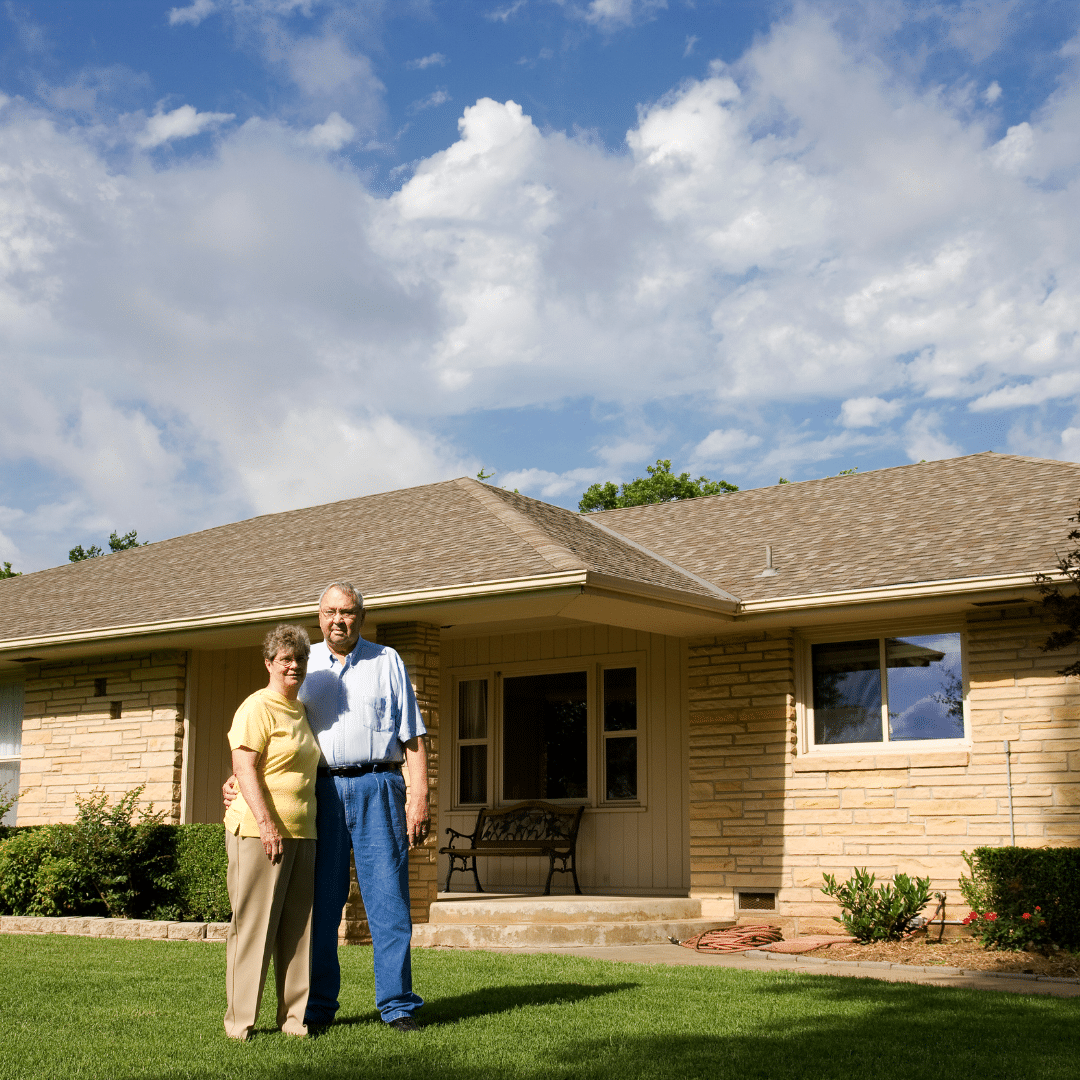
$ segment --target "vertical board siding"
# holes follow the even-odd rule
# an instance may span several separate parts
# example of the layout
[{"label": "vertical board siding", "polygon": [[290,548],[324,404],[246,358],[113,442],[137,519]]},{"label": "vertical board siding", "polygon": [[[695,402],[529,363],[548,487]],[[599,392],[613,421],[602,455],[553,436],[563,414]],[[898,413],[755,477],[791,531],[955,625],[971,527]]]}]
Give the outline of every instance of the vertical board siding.
[{"label": "vertical board siding", "polygon": [[267,677],[260,648],[249,648],[191,652],[192,710],[189,725],[193,759],[190,775],[192,784],[190,820],[194,822],[216,822],[222,819],[221,787],[231,772],[231,757],[226,736],[236,709],[249,694],[266,685]]},{"label": "vertical board siding", "polygon": [[[459,639],[444,643],[447,669],[442,683],[444,715],[456,718],[456,703],[453,699],[454,669],[523,662],[571,661],[579,659],[590,668],[605,654],[645,652],[639,752],[645,757],[644,808],[586,808],[578,837],[578,875],[585,893],[687,895],[690,885],[688,794],[685,764],[688,752],[685,691],[681,675],[684,649],[679,639],[621,628],[595,625],[582,627]],[[547,860],[491,857],[478,860],[479,877],[486,891],[540,892],[547,875]],[[470,833],[475,823],[476,809],[453,810],[457,778],[456,742],[452,742],[452,767],[440,795],[440,826]],[[595,758],[602,750],[594,700],[591,704],[590,754]],[[451,888],[467,891],[472,887],[471,875],[457,872]],[[553,892],[573,891],[569,875],[555,875]],[[447,859],[440,858],[440,889],[446,884]],[[599,784],[600,762],[595,759],[590,778]],[[593,791],[594,804],[601,792]],[[447,841],[442,831],[440,847]]]}]

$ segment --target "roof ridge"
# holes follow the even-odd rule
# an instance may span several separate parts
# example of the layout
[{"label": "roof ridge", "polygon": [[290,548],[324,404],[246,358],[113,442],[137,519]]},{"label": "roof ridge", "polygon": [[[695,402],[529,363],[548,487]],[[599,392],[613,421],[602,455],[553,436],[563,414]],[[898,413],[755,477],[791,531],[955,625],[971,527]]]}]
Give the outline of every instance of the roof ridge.
[{"label": "roof ridge", "polygon": [[717,597],[736,603],[742,603],[738,597],[718,586],[713,582],[693,572],[624,535],[613,528],[603,524],[592,515],[587,513],[582,513],[577,516],[582,520],[587,521],[596,528],[626,544],[704,587]]},{"label": "roof ridge", "polygon": [[587,569],[587,565],[563,544],[553,538],[526,515],[492,493],[487,486],[471,478],[459,477],[452,482],[468,493],[522,540],[555,569],[562,571]]}]

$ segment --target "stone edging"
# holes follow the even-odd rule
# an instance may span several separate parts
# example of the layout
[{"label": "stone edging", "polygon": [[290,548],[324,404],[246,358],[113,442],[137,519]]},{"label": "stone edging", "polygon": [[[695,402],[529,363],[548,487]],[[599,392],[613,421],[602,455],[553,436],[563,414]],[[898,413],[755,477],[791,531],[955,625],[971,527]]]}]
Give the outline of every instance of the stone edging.
[{"label": "stone edging", "polygon": [[62,917],[0,916],[0,933],[25,934],[61,934],[101,938],[202,941],[224,941],[230,924],[226,922],[207,923],[122,919],[99,917]]},{"label": "stone edging", "polygon": [[809,966],[856,967],[870,971],[892,969],[930,974],[999,978],[1080,985],[1080,978],[1070,977],[1060,977],[1014,972],[971,970],[948,966],[921,966],[879,961],[857,961],[837,960],[756,949],[748,951],[742,955],[754,955],[767,959],[801,963]]}]

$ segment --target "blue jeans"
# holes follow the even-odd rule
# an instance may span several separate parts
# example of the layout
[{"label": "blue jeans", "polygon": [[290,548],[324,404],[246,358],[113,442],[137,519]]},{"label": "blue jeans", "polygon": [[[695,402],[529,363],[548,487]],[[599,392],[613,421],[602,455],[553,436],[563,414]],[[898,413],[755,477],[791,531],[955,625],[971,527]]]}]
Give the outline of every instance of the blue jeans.
[{"label": "blue jeans", "polygon": [[408,886],[408,847],[405,817],[405,782],[398,771],[344,778],[319,775],[317,779],[317,836],[313,916],[311,985],[305,1020],[309,1024],[330,1023],[339,1007],[340,973],[338,958],[338,929],[349,890],[349,855],[352,848],[357,876],[373,943],[376,1005],[385,1023],[411,1014],[423,1005],[423,1000],[412,992],[410,945],[412,929]]}]

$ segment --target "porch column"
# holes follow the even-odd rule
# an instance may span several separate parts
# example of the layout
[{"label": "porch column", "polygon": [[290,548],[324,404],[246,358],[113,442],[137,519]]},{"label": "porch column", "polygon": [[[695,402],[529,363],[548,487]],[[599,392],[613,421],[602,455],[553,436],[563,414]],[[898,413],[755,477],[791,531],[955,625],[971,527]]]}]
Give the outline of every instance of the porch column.
[{"label": "porch column", "polygon": [[[429,803],[432,825],[428,838],[422,846],[410,850],[409,879],[412,921],[417,924],[427,922],[429,909],[437,895],[437,852],[438,822],[440,627],[420,622],[378,624],[376,634],[376,643],[394,648],[401,656],[408,672],[428,734],[426,738],[429,782]],[[370,942],[366,918],[353,871],[353,884],[344,913],[340,934],[342,939],[351,942]]]}]

